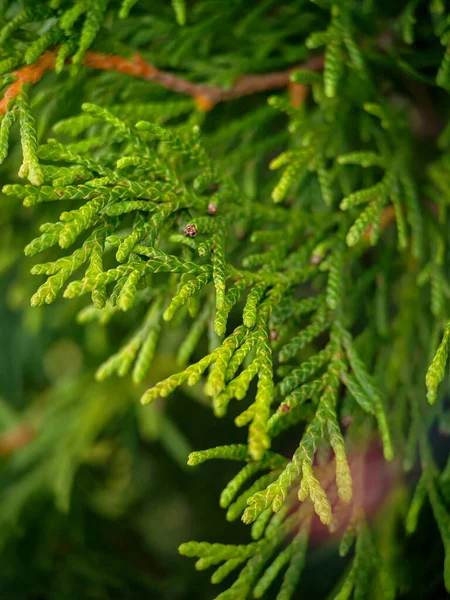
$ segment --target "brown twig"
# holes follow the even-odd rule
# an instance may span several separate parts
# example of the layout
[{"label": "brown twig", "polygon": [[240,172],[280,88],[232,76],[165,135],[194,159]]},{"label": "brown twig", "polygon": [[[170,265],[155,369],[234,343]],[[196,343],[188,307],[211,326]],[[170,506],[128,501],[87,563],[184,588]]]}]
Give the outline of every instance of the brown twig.
[{"label": "brown twig", "polygon": [[[107,55],[93,51],[88,51],[83,58],[82,64],[87,67],[103,70],[120,72],[138,78],[154,82],[177,93],[189,95],[196,101],[198,107],[203,110],[210,110],[220,102],[237,98],[259,92],[286,87],[290,81],[290,74],[299,68],[316,71],[323,68],[324,60],[322,56],[312,56],[304,63],[283,71],[263,74],[250,74],[244,75],[237,79],[231,89],[225,90],[218,86],[196,84],[176,75],[163,71],[144,61],[139,54],[135,54],[133,61],[122,57]],[[0,102],[0,114],[4,114],[10,101],[19,94],[24,84],[36,84],[45,73],[54,69],[56,60],[56,51],[46,51],[35,64],[16,70],[13,74],[16,78],[15,82],[9,86],[3,98]]]},{"label": "brown twig", "polygon": [[[218,103],[251,94],[289,86],[292,104],[298,107],[303,103],[308,92],[307,86],[291,83],[290,78],[291,73],[299,68],[314,71],[322,70],[324,65],[324,57],[319,55],[313,56],[306,60],[303,64],[291,67],[283,71],[263,74],[250,74],[244,75],[237,79],[231,89],[225,90],[218,86],[197,84],[170,73],[160,70],[143,60],[139,54],[135,54],[133,60],[126,59],[121,57],[103,54],[95,51],[87,51],[81,63],[86,67],[102,70],[119,72],[137,78],[155,82],[162,86],[175,92],[191,96],[201,110],[207,111],[212,109]],[[36,84],[45,73],[54,69],[57,55],[55,50],[44,52],[35,64],[17,70],[13,74],[18,79],[8,87],[3,98],[0,102],[0,114],[4,114],[7,110],[9,102],[19,94],[24,84]],[[395,218],[394,208],[390,206],[384,209],[381,218],[381,226],[384,230]],[[371,225],[362,236],[366,239],[371,235]],[[429,113],[429,102],[422,101]],[[434,134],[436,127],[433,118],[432,128]],[[426,124],[421,129],[429,128]],[[66,63],[71,63],[69,58]]]},{"label": "brown twig", "polygon": [[6,457],[29,444],[35,437],[36,433],[35,429],[29,424],[23,423],[16,428],[1,435],[0,438],[0,457]]}]

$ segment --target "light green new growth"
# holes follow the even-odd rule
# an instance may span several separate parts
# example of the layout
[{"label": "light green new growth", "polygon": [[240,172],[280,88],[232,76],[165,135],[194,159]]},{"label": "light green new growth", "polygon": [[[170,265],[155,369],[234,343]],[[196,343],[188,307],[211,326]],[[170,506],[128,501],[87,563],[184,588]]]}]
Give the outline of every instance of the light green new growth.
[{"label": "light green new growth", "polygon": [[443,380],[448,359],[450,338],[450,323],[446,328],[440,345],[427,372],[426,377],[427,396],[429,404],[433,404],[436,400],[437,396],[437,390],[442,381]]}]

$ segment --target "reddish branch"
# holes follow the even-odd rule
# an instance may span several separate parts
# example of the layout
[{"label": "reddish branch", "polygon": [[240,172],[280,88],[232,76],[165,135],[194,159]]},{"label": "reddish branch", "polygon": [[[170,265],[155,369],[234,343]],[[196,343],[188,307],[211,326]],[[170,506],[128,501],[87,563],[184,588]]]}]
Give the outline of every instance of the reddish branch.
[{"label": "reddish branch", "polygon": [[[162,86],[175,92],[191,96],[199,108],[206,111],[211,109],[220,102],[238,98],[255,93],[290,86],[291,103],[296,107],[302,104],[308,91],[306,86],[290,83],[290,73],[300,68],[313,71],[323,70],[324,62],[323,56],[313,56],[302,64],[282,71],[263,74],[250,74],[244,75],[237,79],[231,89],[225,90],[218,86],[196,84],[173,74],[162,71],[144,61],[139,54],[135,54],[133,60],[126,59],[121,57],[108,55],[93,51],[87,51],[83,59],[82,64],[87,67],[102,70],[120,72],[137,78],[155,82]],[[19,94],[24,84],[36,84],[45,73],[54,69],[57,55],[55,50],[44,53],[35,64],[17,70],[13,74],[16,78],[15,82],[9,86],[3,98],[0,102],[0,114],[6,113],[9,102]],[[384,209],[381,218],[381,225],[384,230],[395,218],[394,208],[390,206]],[[370,225],[363,237],[368,238],[371,232]]]},{"label": "reddish branch", "polygon": [[0,436],[0,457],[6,457],[27,445],[34,439],[36,434],[35,429],[30,425],[25,423],[20,425],[15,429],[1,435]]},{"label": "reddish branch", "polygon": [[[103,70],[120,72],[138,78],[155,82],[162,86],[175,92],[188,95],[194,98],[199,108],[206,110],[212,109],[217,103],[264,91],[285,87],[289,84],[292,71],[300,68],[310,70],[322,70],[324,62],[323,57],[319,56],[310,57],[304,64],[282,71],[263,74],[247,74],[238,78],[231,89],[225,90],[218,86],[196,84],[173,74],[162,71],[144,61],[139,54],[135,54],[133,60],[107,55],[93,51],[89,51],[85,54],[82,64],[88,67]],[[35,64],[16,70],[13,74],[16,78],[15,82],[9,86],[3,98],[0,102],[0,114],[5,113],[9,102],[19,94],[24,84],[36,84],[45,73],[54,69],[56,60],[56,51],[46,51]],[[300,94],[298,89],[295,94]]]}]

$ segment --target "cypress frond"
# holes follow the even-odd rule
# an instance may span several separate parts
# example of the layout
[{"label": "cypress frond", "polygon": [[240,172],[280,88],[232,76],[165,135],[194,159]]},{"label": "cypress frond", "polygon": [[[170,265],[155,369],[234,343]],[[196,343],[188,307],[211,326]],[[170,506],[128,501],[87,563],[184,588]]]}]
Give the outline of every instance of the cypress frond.
[{"label": "cypress frond", "polygon": [[[1,314],[20,307],[29,285],[23,264],[40,280],[31,300],[32,307],[54,304],[50,310],[24,311],[20,322],[29,354],[38,353],[12,409],[0,400],[0,454],[4,508],[0,517],[0,547],[9,553],[5,573],[21,553],[9,540],[19,540],[10,523],[32,521],[34,503],[55,498],[53,509],[66,513],[64,524],[102,512],[102,522],[126,515],[123,524],[147,538],[137,510],[159,515],[158,496],[166,493],[166,485],[143,486],[141,474],[159,457],[155,477],[171,477],[172,469],[159,469],[160,449],[180,469],[214,459],[241,462],[218,500],[229,522],[240,518],[250,525],[251,541],[243,545],[191,541],[180,546],[180,554],[196,559],[196,569],[203,570],[214,566],[213,584],[230,577],[216,597],[221,600],[268,596],[281,600],[294,598],[317,529],[341,535],[339,553],[349,558],[333,593],[330,584],[325,592],[336,599],[393,598],[410,593],[397,561],[402,551],[410,562],[409,546],[421,537],[421,512],[429,507],[437,526],[430,536],[444,546],[443,584],[450,591],[450,462],[442,469],[435,460],[435,437],[449,428],[446,371],[450,344],[448,209],[450,199],[450,129],[445,94],[450,90],[450,22],[444,2],[408,0],[392,7],[368,0],[361,3],[297,0],[248,2],[160,0],[5,2],[0,16],[0,162],[3,174],[3,209],[0,219],[5,231],[0,243]],[[208,419],[217,417],[241,429],[226,445],[191,451],[188,439],[207,439],[206,448],[220,438]],[[167,594],[151,577],[130,577],[138,587],[87,587],[86,595],[108,596],[117,592],[139,596],[141,580],[152,587],[150,595]],[[373,476],[396,488],[374,501],[365,485]],[[23,350],[12,349],[3,397],[12,391],[20,369],[9,368]],[[9,427],[23,419],[25,443],[10,450]],[[48,563],[47,550],[55,544],[41,544],[33,569]],[[94,569],[74,560],[81,582],[95,576]],[[67,594],[74,594],[72,571],[60,570]],[[36,344],[38,329],[51,314],[52,326]],[[72,553],[83,535],[61,537]],[[69,349],[59,352],[54,338],[61,332]],[[42,364],[37,393],[27,388]],[[416,591],[427,596],[438,576]],[[371,513],[385,510],[397,527]],[[83,328],[65,327],[74,314]],[[167,583],[167,593],[175,597],[179,588]],[[22,412],[29,396],[39,398]],[[188,474],[177,485],[188,485]]]}]

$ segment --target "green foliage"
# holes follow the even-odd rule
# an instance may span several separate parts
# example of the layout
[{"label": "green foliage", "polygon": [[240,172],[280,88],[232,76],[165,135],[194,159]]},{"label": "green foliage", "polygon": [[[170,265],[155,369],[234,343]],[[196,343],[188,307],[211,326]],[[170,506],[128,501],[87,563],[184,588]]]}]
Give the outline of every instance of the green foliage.
[{"label": "green foliage", "polygon": [[[197,559],[196,569],[216,568],[210,581],[219,583],[236,571],[234,582],[216,596],[220,599],[260,598],[267,593],[278,600],[295,598],[317,517],[330,531],[343,530],[339,554],[355,552],[333,598],[396,598],[405,586],[385,545],[407,545],[397,532],[381,535],[370,518],[364,483],[370,475],[372,450],[380,437],[384,460],[411,470],[419,453],[422,471],[409,506],[395,505],[410,536],[417,530],[420,514],[429,501],[445,549],[444,584],[450,593],[449,466],[439,473],[427,436],[436,419],[442,425],[448,385],[445,377],[450,343],[447,212],[450,192],[449,130],[444,95],[450,88],[449,19],[442,3],[402,2],[388,10],[379,2],[262,2],[252,3],[161,1],[151,7],[137,1],[68,1],[10,5],[1,18],[0,45],[4,90],[26,73],[35,73],[15,96],[8,91],[0,128],[0,164],[20,143],[23,161],[17,176],[3,186],[4,202],[20,200],[34,222],[24,250],[27,257],[43,256],[30,269],[42,282],[31,298],[33,308],[71,298],[86,332],[122,326],[120,344],[112,343],[95,373],[100,387],[131,375],[135,397],[141,396],[135,419],[154,418],[161,399],[179,393],[199,400],[225,421],[231,412],[246,441],[190,453],[189,467],[215,458],[246,463],[224,488],[219,500],[228,520],[252,524],[249,544],[183,543],[180,554]],[[110,404],[102,397],[97,406],[83,399],[66,439],[51,441],[50,462],[29,485],[52,488],[57,509],[68,512],[76,473],[111,422],[126,410],[120,402]],[[90,47],[102,53],[152,61],[160,72],[138,81],[111,56],[103,74],[82,63]],[[278,71],[289,88],[267,98],[256,75],[245,89],[246,74]],[[58,53],[46,75],[35,66],[49,49]],[[165,432],[183,452],[185,447],[167,423]],[[323,55],[323,68],[309,71],[307,59],[316,60]],[[206,102],[216,89],[222,102]],[[279,450],[286,438],[294,452]]]}]

